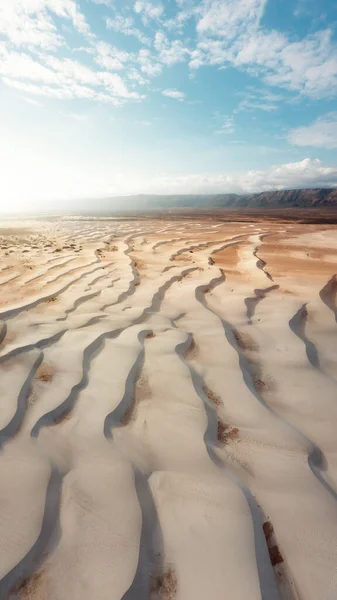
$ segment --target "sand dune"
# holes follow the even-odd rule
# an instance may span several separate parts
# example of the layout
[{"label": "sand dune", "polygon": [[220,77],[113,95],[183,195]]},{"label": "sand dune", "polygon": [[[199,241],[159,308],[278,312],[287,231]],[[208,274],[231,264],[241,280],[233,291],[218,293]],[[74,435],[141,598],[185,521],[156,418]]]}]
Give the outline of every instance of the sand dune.
[{"label": "sand dune", "polygon": [[0,599],[97,600],[334,600],[337,596],[337,352],[336,226],[262,221],[234,223],[210,215],[201,218],[147,219],[70,219],[2,223],[0,229],[0,391]]}]

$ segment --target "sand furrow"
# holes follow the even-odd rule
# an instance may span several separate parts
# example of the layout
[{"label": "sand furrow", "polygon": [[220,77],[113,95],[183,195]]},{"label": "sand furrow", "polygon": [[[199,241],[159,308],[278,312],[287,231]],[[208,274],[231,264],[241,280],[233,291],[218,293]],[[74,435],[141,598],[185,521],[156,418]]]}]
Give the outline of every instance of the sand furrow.
[{"label": "sand furrow", "polygon": [[337,558],[336,343],[336,242],[334,225],[305,224],[241,213],[233,219],[221,213],[174,213],[123,217],[68,217],[17,224],[3,235],[1,284],[2,296],[0,344],[0,597],[4,599],[77,600],[223,600],[224,595],[234,600],[335,600],[337,589],[335,567]]}]

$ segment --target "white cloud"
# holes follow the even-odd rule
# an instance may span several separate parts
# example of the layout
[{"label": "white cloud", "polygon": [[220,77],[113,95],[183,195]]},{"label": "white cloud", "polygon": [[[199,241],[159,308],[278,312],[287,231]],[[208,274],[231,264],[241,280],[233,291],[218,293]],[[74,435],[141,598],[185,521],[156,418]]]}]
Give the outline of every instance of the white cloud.
[{"label": "white cloud", "polygon": [[162,65],[155,60],[148,49],[141,49],[138,55],[138,61],[141,66],[141,71],[150,77],[158,75],[162,72]]},{"label": "white cloud", "polygon": [[146,79],[145,79],[141,73],[136,69],[132,67],[127,73],[127,77],[132,81],[134,81],[138,83],[140,85],[145,85],[150,81]]},{"label": "white cloud", "polygon": [[[215,173],[194,174],[175,177],[171,175],[154,177],[149,181],[137,182],[137,191],[144,193],[164,193],[168,194],[201,193],[253,193],[272,190],[317,187],[328,187],[337,185],[337,167],[324,167],[320,160],[307,158],[299,162],[276,165],[268,169],[259,171],[251,171],[237,174]],[[135,191],[130,189],[128,193]]]},{"label": "white cloud", "polygon": [[176,30],[180,35],[182,32],[184,27],[193,15],[193,11],[186,10],[182,10],[177,12],[175,16],[163,22],[163,26],[169,30]]},{"label": "white cloud", "polygon": [[134,11],[137,13],[142,15],[142,19],[145,26],[151,19],[156,20],[160,18],[164,12],[164,8],[162,4],[153,4],[150,2],[141,0],[137,0],[134,5]]},{"label": "white cloud", "polygon": [[0,33],[6,36],[9,41],[16,46],[38,47],[46,49],[52,50],[64,44],[64,38],[57,29],[51,17],[55,16],[72,21],[73,25],[77,31],[88,37],[91,36],[90,28],[74,0],[2,0],[0,7]]},{"label": "white cloud", "polygon": [[154,46],[158,53],[158,59],[163,63],[170,66],[177,63],[185,61],[187,55],[189,55],[189,50],[184,46],[180,40],[174,40],[170,41],[167,37],[162,31],[157,31],[155,37]]},{"label": "white cloud", "polygon": [[202,4],[196,27],[199,35],[199,41],[191,53],[190,68],[197,69],[203,65],[230,65],[243,70],[254,76],[260,76],[268,84],[280,86],[316,98],[333,95],[337,89],[337,46],[330,29],[318,31],[294,43],[283,33],[262,28],[260,23],[266,0],[229,0],[225,3],[221,0],[208,0]]},{"label": "white cloud", "polygon": [[5,77],[3,77],[4,84],[27,94],[35,95],[49,98],[53,98],[61,100],[70,100],[75,98],[96,101],[117,106],[121,105],[122,101],[121,99],[108,93],[93,89],[87,86],[79,85],[74,83],[65,87],[53,87],[46,85],[28,83]]},{"label": "white cloud", "polygon": [[197,32],[225,37],[229,39],[234,39],[242,30],[242,28],[248,29],[256,28],[259,24],[266,2],[266,0],[226,0],[226,3],[221,0],[210,0],[204,3],[201,12],[202,13],[197,25]]},{"label": "white cloud", "polygon": [[[61,99],[70,98],[86,98],[104,102],[108,101],[118,105],[122,100],[131,99],[139,100],[145,97],[134,91],[130,91],[123,80],[118,74],[105,71],[95,71],[77,61],[68,58],[60,59],[50,55],[44,57],[44,65],[34,61],[29,55],[8,51],[0,65],[0,74],[5,84],[35,95],[42,95]],[[33,85],[26,81],[33,81]]]},{"label": "white cloud", "polygon": [[98,65],[108,70],[120,70],[124,68],[125,64],[133,58],[130,53],[120,50],[112,46],[106,42],[100,41],[95,44],[96,55],[95,60]]},{"label": "white cloud", "polygon": [[108,29],[121,33],[127,36],[133,36],[137,38],[140,42],[146,45],[150,45],[151,40],[137,28],[134,25],[134,21],[132,17],[123,17],[122,15],[118,15],[112,20],[109,16],[106,20],[106,25]]},{"label": "white cloud", "polygon": [[178,90],[174,89],[167,89],[162,91],[162,94],[165,96],[182,101],[185,99],[185,94],[182,92]]},{"label": "white cloud", "polygon": [[318,119],[311,125],[295,128],[290,131],[288,137],[288,141],[292,144],[299,146],[308,146],[328,148],[337,148],[337,113],[332,113]]},{"label": "white cloud", "polygon": [[43,82],[49,84],[56,84],[58,80],[55,72],[36,61],[30,56],[23,53],[11,52],[7,52],[0,64],[0,74],[4,76]]},{"label": "white cloud", "polygon": [[112,1],[114,0],[90,0],[95,4],[100,5],[104,5],[108,7],[111,7],[112,5]]}]

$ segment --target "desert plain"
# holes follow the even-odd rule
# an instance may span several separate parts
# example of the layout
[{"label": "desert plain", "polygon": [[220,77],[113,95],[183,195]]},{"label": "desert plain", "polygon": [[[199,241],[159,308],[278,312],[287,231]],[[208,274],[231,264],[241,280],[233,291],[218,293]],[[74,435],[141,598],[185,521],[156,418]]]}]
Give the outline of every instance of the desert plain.
[{"label": "desert plain", "polygon": [[52,600],[336,600],[337,589],[337,225],[275,218],[227,219],[220,214],[192,216],[178,214],[172,217],[24,219],[0,222],[0,599]]}]

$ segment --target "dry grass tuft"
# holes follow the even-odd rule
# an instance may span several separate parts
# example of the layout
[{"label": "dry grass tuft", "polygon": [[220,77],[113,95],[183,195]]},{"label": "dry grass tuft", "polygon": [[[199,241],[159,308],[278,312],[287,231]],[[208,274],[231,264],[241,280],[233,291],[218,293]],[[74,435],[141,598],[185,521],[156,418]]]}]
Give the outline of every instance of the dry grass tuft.
[{"label": "dry grass tuft", "polygon": [[48,303],[52,303],[56,302],[58,298],[56,296],[52,296],[54,297],[49,298],[44,302]]},{"label": "dry grass tuft", "polygon": [[272,566],[274,567],[279,564],[283,562],[284,560],[281,554],[275,539],[274,531],[272,523],[270,521],[266,521],[263,525],[263,529],[267,544],[270,558]]},{"label": "dry grass tuft", "polygon": [[203,386],[203,390],[209,400],[214,404],[218,406],[224,405],[220,397],[217,395],[209,388],[205,385]]},{"label": "dry grass tuft", "polygon": [[218,441],[223,444],[226,444],[233,440],[237,440],[239,436],[239,429],[235,427],[231,427],[230,425],[226,424],[219,420],[218,422],[217,437]]},{"label": "dry grass tuft", "polygon": [[243,333],[233,329],[233,334],[236,341],[238,347],[243,350],[250,351],[258,351],[259,347],[258,345],[252,337],[245,333]]},{"label": "dry grass tuft", "polygon": [[12,596],[24,600],[42,599],[41,581],[42,577],[42,572],[37,572],[24,578],[16,585],[12,591]]},{"label": "dry grass tuft", "polygon": [[155,336],[154,332],[151,332],[147,334],[145,338],[146,339],[151,339],[155,337]]},{"label": "dry grass tuft", "polygon": [[178,584],[176,574],[171,564],[167,570],[163,573],[153,578],[151,588],[151,597],[156,597],[160,598],[164,600],[172,600],[176,596],[178,588]]},{"label": "dry grass tuft", "polygon": [[53,423],[55,425],[61,424],[63,422],[70,420],[72,412],[71,409],[67,409],[61,414],[59,416],[54,418]]},{"label": "dry grass tuft", "polygon": [[147,266],[146,262],[144,260],[137,258],[135,259],[134,260],[134,265],[138,270],[141,269],[145,269]]},{"label": "dry grass tuft", "polygon": [[52,381],[54,373],[54,369],[49,365],[45,363],[42,363],[38,368],[36,372],[36,379],[43,382],[48,382]]}]

